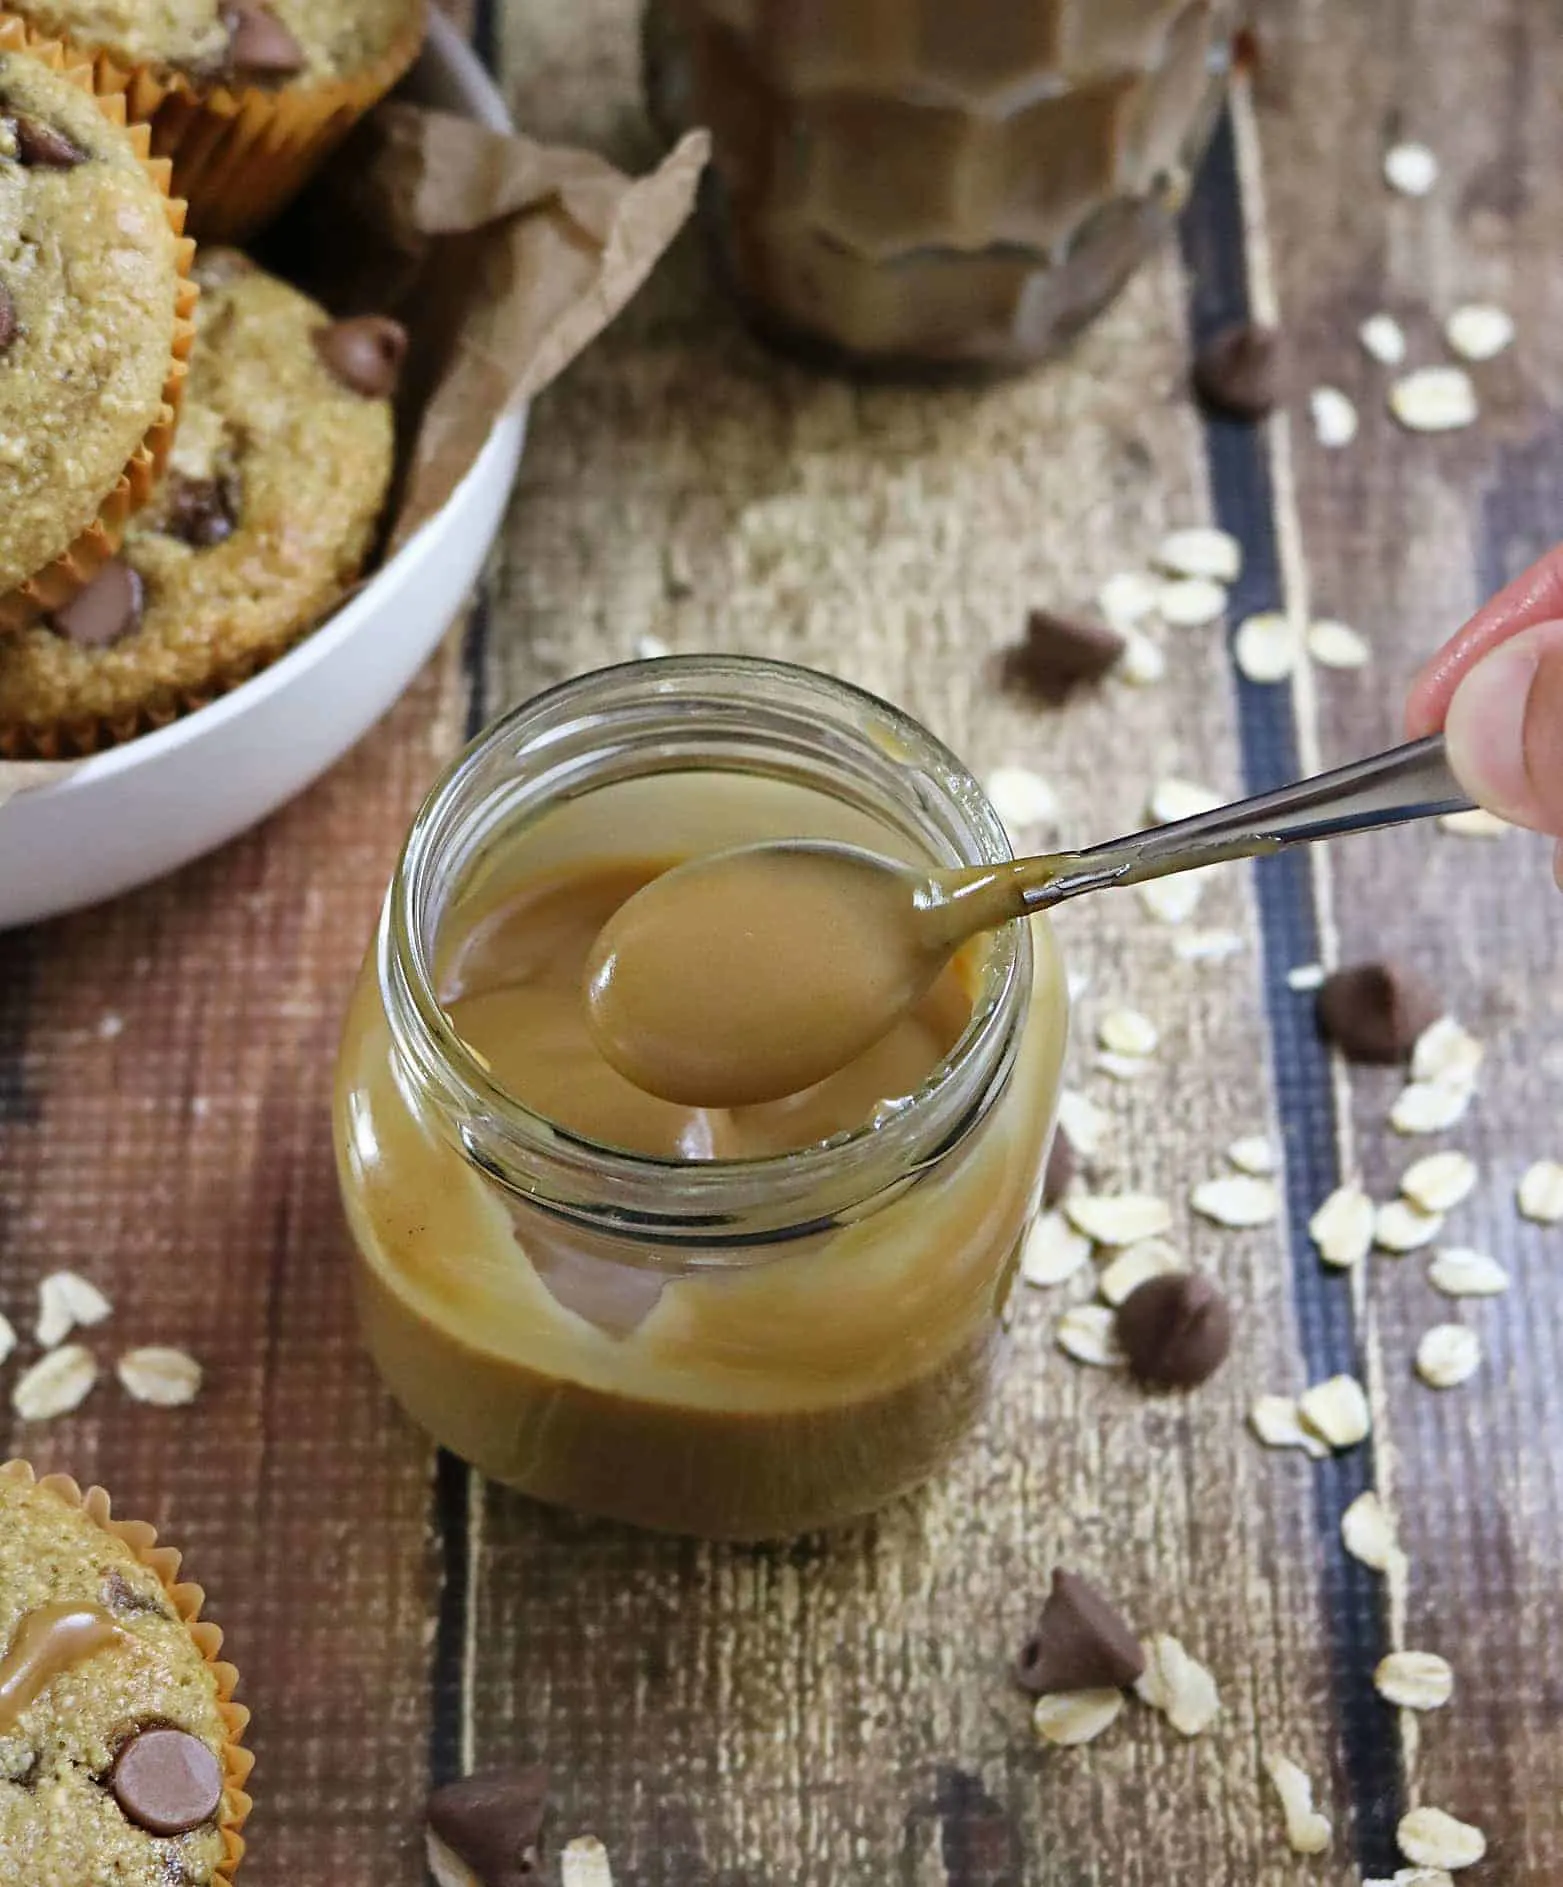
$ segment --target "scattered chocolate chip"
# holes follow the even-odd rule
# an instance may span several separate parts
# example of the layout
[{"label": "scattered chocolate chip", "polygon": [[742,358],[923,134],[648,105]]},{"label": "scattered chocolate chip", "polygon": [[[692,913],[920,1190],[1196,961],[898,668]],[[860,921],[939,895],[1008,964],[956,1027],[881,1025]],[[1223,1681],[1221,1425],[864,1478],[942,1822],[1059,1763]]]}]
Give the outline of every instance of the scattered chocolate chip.
[{"label": "scattered chocolate chip", "polygon": [[1036,1630],[1020,1652],[1015,1671],[1020,1685],[1033,1696],[1090,1689],[1125,1688],[1140,1678],[1145,1668],[1144,1648],[1117,1610],[1096,1587],[1078,1575],[1060,1569],[1055,1572]]},{"label": "scattered chocolate chip", "polygon": [[0,280],[0,354],[4,353],[16,336],[18,325],[14,303],[4,283]]},{"label": "scattered chocolate chip", "polygon": [[385,317],[367,316],[341,320],[314,333],[316,349],[328,370],[345,386],[367,398],[386,398],[395,392],[408,347],[408,333],[400,323]]},{"label": "scattered chocolate chip", "polygon": [[1281,398],[1281,369],[1279,341],[1276,331],[1254,324],[1238,324],[1224,329],[1197,355],[1193,368],[1193,387],[1203,403],[1218,413],[1246,420],[1261,419],[1274,409]]},{"label": "scattered chocolate chip", "polygon": [[1229,1354],[1233,1332],[1231,1309],[1216,1284],[1200,1273],[1174,1272],[1151,1277],[1131,1292],[1115,1314],[1118,1343],[1137,1382],[1150,1387],[1189,1389],[1203,1383],[1216,1372]]},{"label": "scattered chocolate chip", "polygon": [[127,1819],[153,1835],[168,1836],[185,1833],[211,1820],[220,1807],[223,1791],[221,1767],[213,1752],[195,1736],[171,1727],[143,1730],[124,1747],[116,1761],[111,1780],[112,1791]]},{"label": "scattered chocolate chip", "polygon": [[1316,1017],[1321,1033],[1352,1062],[1387,1065],[1405,1061],[1422,1032],[1443,1014],[1443,1006],[1429,984],[1414,974],[1387,962],[1372,962],[1339,970],[1327,977],[1316,995]]},{"label": "scattered chocolate chip", "polygon": [[109,647],[140,627],[144,606],[144,584],[138,572],[118,558],[108,561],[87,586],[49,618],[54,631],[81,647],[94,649]]},{"label": "scattered chocolate chip", "polygon": [[235,529],[237,514],[237,493],[230,479],[196,479],[173,474],[169,479],[164,501],[162,529],[166,534],[179,539],[194,548],[211,548],[227,540]]},{"label": "scattered chocolate chip", "polygon": [[23,167],[58,169],[71,169],[87,161],[88,153],[61,130],[26,113],[12,112],[11,117],[14,128],[18,157]]},{"label": "scattered chocolate chip", "polygon": [[160,1598],[138,1591],[117,1568],[111,1568],[104,1576],[102,1590],[104,1602],[110,1611],[121,1617],[148,1614],[164,1617],[173,1616]]},{"label": "scattered chocolate chip", "polygon": [[1044,1175],[1042,1201],[1044,1207],[1051,1208],[1062,1199],[1078,1169],[1076,1151],[1061,1123],[1056,1129]]},{"label": "scattered chocolate chip", "polygon": [[254,0],[235,0],[221,9],[221,19],[229,36],[228,67],[235,75],[252,80],[286,79],[302,70],[306,62],[304,51],[294,34],[265,6]]},{"label": "scattered chocolate chip", "polygon": [[542,1880],[542,1828],[546,1811],[549,1775],[542,1766],[523,1769],[484,1771],[436,1790],[429,1798],[426,1810],[435,1875],[440,1878],[438,1842],[487,1887],[514,1887]]},{"label": "scattered chocolate chip", "polygon": [[1030,611],[1022,653],[1024,673],[1037,688],[1051,695],[1064,695],[1077,683],[1096,679],[1108,672],[1123,655],[1126,645],[1123,635],[1103,624],[1038,608]]}]

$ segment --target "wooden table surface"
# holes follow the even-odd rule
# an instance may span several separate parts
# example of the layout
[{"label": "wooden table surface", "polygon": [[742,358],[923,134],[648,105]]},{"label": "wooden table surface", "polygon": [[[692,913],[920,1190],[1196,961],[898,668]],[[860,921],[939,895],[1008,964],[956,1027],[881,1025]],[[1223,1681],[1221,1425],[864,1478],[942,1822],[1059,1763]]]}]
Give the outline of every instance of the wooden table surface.
[{"label": "wooden table surface", "polygon": [[[1051,1326],[1083,1281],[1020,1304],[1017,1361],[983,1431],[941,1483],[850,1534],[761,1551],[664,1541],[538,1509],[440,1459],[391,1408],[355,1347],[326,1115],[334,1045],[348,986],[413,807],[468,730],[547,683],[630,653],[637,639],[792,656],[873,686],[924,718],[983,771],[1013,761],[1045,774],[1082,839],[1128,827],[1165,774],[1236,791],[1390,743],[1416,662],[1482,595],[1563,534],[1563,13],[1536,0],[1273,0],[1257,84],[1238,97],[1187,215],[1183,252],[1162,254],[1063,363],[985,392],[863,390],[778,364],[741,333],[686,240],[628,315],[539,405],[516,502],[477,610],[383,727],[303,799],[222,854],[110,907],[0,940],[0,1306],[26,1324],[37,1279],[67,1266],[101,1281],[118,1307],[99,1347],[179,1343],[207,1365],[198,1405],[160,1414],[102,1385],[78,1416],[33,1428],[4,1417],[0,1448],[101,1481],[186,1548],[242,1668],[259,1760],[248,1886],[411,1887],[422,1879],[418,1808],[431,1776],[540,1757],[555,1770],[558,1834],[599,1833],[624,1887],[1342,1884],[1393,1871],[1392,1828],[1411,1802],[1439,1804],[1487,1830],[1486,1882],[1563,1881],[1563,1477],[1558,1450],[1563,1234],[1519,1219],[1514,1182],[1531,1159],[1562,1156],[1563,981],[1541,843],[1404,832],[1213,883],[1197,920],[1242,936],[1233,960],[1189,965],[1136,901],[1096,900],[1062,920],[1070,961],[1087,976],[1072,1077],[1116,1122],[1094,1177],[1173,1199],[1179,1243],[1222,1276],[1242,1313],[1232,1364],[1192,1400],[1147,1400],[1055,1351]],[[1143,567],[1166,528],[1218,518],[1246,547],[1234,608],[1346,617],[1373,641],[1373,666],[1266,689],[1237,681],[1220,630],[1170,632],[1167,680],[1045,708],[1003,687],[1001,658],[1033,603],[1079,604],[1113,571]],[[1174,1631],[1219,1679],[1222,1716],[1193,1743],[1139,1709],[1088,1750],[1039,1750],[1005,1668],[1056,1562],[1098,1576],[1142,1629]],[[1386,1129],[1395,1076],[1344,1071],[1321,1051],[1288,968],[1388,954],[1423,966],[1488,1048],[1478,1102],[1453,1132],[1409,1143]],[[514,0],[475,21],[523,127],[646,165],[655,153],[637,102],[634,0]],[[1451,1305],[1431,1290],[1423,1254],[1326,1273],[1306,1243],[1305,1219],[1342,1173],[1388,1198],[1409,1159],[1435,1145],[1467,1149],[1482,1175],[1447,1236],[1496,1255],[1515,1279],[1507,1297]],[[1443,358],[1436,318],[1471,297],[1502,302],[1519,323],[1514,352],[1478,371],[1483,422],[1442,439],[1402,432],[1354,332],[1377,309],[1403,319],[1416,361]],[[1261,433],[1203,424],[1183,395],[1191,329],[1278,303],[1297,361],[1299,398]],[[1372,1443],[1322,1464],[1261,1449],[1243,1426],[1253,1396],[1358,1372],[1376,1416]],[[1285,1146],[1287,1223],[1236,1233],[1194,1219],[1186,1198],[1248,1131]],[[1458,1672],[1453,1706],[1416,1723],[1374,1697],[1371,1667],[1393,1645],[1442,1651]],[[1163,1043],[1149,1077],[1117,1087],[1090,1071],[1090,1036],[1105,1007],[1127,1001],[1159,1022]],[[1260,1762],[1273,1749],[1303,1765],[1336,1829],[1328,1856],[1292,1858]],[[1340,1511],[1373,1484],[1397,1517],[1410,1575],[1392,1586],[1341,1552]],[[1438,1395],[1412,1375],[1416,1337],[1446,1318],[1480,1331],[1486,1361],[1466,1387]],[[1398,199],[1379,180],[1381,151],[1398,136],[1425,138],[1443,163],[1431,198]],[[1300,391],[1326,381],[1359,399],[1362,433],[1347,451],[1319,448]]]}]

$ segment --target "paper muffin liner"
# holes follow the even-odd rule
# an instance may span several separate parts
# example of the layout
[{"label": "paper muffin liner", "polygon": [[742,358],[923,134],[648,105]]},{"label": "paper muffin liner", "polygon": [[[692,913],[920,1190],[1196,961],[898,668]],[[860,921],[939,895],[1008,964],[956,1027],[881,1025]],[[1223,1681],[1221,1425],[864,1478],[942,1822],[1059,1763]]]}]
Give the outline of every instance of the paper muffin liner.
[{"label": "paper muffin liner", "polygon": [[182,1556],[174,1549],[159,1545],[156,1530],[147,1523],[113,1519],[109,1494],[96,1485],[83,1491],[74,1480],[58,1474],[39,1478],[28,1462],[15,1459],[0,1465],[0,1478],[26,1490],[38,1488],[68,1507],[83,1512],[95,1525],[125,1546],[139,1563],[155,1574],[215,1680],[218,1712],[227,1732],[221,1758],[225,1786],[218,1824],[226,1853],[215,1878],[230,1883],[246,1849],[241,1833],[253,1805],[245,1789],[255,1758],[241,1745],[251,1714],[233,1699],[238,1680],[238,1670],[219,1658],[224,1636],[217,1626],[199,1618],[206,1597],[200,1586],[178,1580]]},{"label": "paper muffin liner", "polygon": [[[98,103],[108,121],[127,131],[138,157],[165,200],[170,227],[176,237],[177,286],[170,364],[159,413],[115,484],[101,502],[97,516],[65,551],[15,590],[0,596],[0,632],[21,627],[66,604],[118,550],[130,519],[148,502],[172,449],[195,332],[193,315],[199,291],[190,274],[196,247],[184,234],[186,204],[170,195],[170,164],[150,155],[150,135],[145,125],[128,124],[124,98],[98,94]],[[62,44],[43,38],[13,16],[0,12],[0,51],[25,51],[89,94],[96,90],[92,66],[75,59]]]},{"label": "paper muffin liner", "polygon": [[[173,191],[188,203],[190,229],[203,242],[239,243],[282,210],[352,127],[396,84],[418,55],[426,32],[426,11],[420,3],[404,32],[378,61],[348,79],[324,84],[299,84],[268,88],[205,82],[174,68],[128,64],[106,51],[71,48],[72,56],[90,64],[98,95],[123,97],[130,119],[151,124],[153,152],[173,165]],[[69,38],[60,24],[49,19],[48,29],[69,46]],[[0,6],[0,21],[23,22]],[[36,11],[48,21],[47,6]]]}]

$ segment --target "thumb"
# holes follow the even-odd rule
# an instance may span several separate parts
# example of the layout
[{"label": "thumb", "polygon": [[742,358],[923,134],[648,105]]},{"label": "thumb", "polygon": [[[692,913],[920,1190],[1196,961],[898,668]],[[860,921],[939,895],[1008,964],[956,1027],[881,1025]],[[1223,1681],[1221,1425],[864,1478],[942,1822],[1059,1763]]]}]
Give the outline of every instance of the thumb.
[{"label": "thumb", "polygon": [[1538,624],[1491,650],[1464,675],[1454,693],[1447,714],[1446,731],[1452,767],[1468,792],[1488,809],[1516,824],[1563,837],[1563,621]]}]

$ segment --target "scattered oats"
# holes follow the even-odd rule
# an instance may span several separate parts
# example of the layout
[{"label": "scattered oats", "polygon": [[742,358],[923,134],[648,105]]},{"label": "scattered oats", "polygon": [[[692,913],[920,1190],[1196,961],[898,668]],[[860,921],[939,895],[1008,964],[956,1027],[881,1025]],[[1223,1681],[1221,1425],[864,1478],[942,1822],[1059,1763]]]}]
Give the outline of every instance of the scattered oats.
[{"label": "scattered oats", "polygon": [[1202,785],[1175,777],[1170,777],[1158,782],[1152,790],[1148,803],[1149,816],[1156,824],[1170,824],[1211,811],[1223,804],[1223,796]]},{"label": "scattered oats", "polygon": [[1077,1154],[1088,1161],[1099,1152],[1113,1124],[1111,1115],[1087,1096],[1075,1090],[1065,1088],[1061,1096],[1058,1107],[1059,1123]]},{"label": "scattered oats", "polygon": [[90,1352],[82,1345],[69,1345],[50,1351],[23,1374],[14,1387],[11,1406],[22,1421],[43,1421],[71,1412],[83,1402],[97,1379],[97,1366]]},{"label": "scattered oats", "polygon": [[124,1018],[116,1013],[108,1013],[100,1019],[97,1029],[99,1039],[107,1041],[116,1039],[123,1033],[125,1026]]},{"label": "scattered oats", "polygon": [[77,1326],[90,1327],[99,1324],[112,1315],[112,1304],[94,1284],[77,1274],[63,1271],[44,1277],[39,1288],[39,1314],[36,1327],[37,1342],[46,1350],[55,1349]]},{"label": "scattered oats", "polygon": [[1486,809],[1478,807],[1439,816],[1438,824],[1442,829],[1456,836],[1487,839],[1503,837],[1515,830],[1511,824]]},{"label": "scattered oats", "polygon": [[1444,1017],[1431,1024],[1421,1035],[1414,1046],[1411,1065],[1412,1079],[1417,1082],[1471,1083],[1476,1079],[1485,1051],[1483,1046],[1453,1018]]},{"label": "scattered oats", "polygon": [[1376,1571],[1387,1573],[1403,1558],[1392,1522],[1378,1494],[1368,1489],[1353,1500],[1341,1516],[1341,1535],[1346,1551],[1361,1563]]},{"label": "scattered oats", "polygon": [[1481,1830],[1436,1808],[1422,1807],[1411,1811],[1401,1819],[1396,1832],[1397,1845],[1406,1859],[1414,1863],[1451,1870],[1464,1869],[1481,1860],[1486,1852],[1486,1840]]},{"label": "scattered oats", "polygon": [[561,1853],[561,1887],[613,1887],[612,1875],[607,1852],[601,1842],[592,1836],[583,1836],[570,1841]]},{"label": "scattered oats", "polygon": [[1359,339],[1364,349],[1375,361],[1387,366],[1399,366],[1404,360],[1408,351],[1404,330],[1396,319],[1387,313],[1380,312],[1372,315],[1362,322],[1358,330]]},{"label": "scattered oats", "polygon": [[1444,333],[1450,349],[1470,362],[1485,362],[1503,352],[1514,340],[1515,328],[1512,317],[1503,309],[1491,304],[1467,304],[1453,310],[1445,322]]},{"label": "scattered oats", "polygon": [[4,1316],[0,1313],[0,1365],[4,1364],[15,1350],[18,1340],[14,1328]]},{"label": "scattered oats", "polygon": [[1223,1176],[1200,1183],[1192,1190],[1191,1203],[1195,1212],[1221,1226],[1232,1229],[1246,1229],[1271,1223],[1278,1217],[1280,1206],[1278,1190],[1271,1180],[1243,1174]]},{"label": "scattered oats", "polygon": [[1464,428],[1474,423],[1479,413],[1474,386],[1464,368],[1449,366],[1419,368],[1393,383],[1389,392],[1389,409],[1405,429],[1421,433],[1439,433]]},{"label": "scattered oats", "polygon": [[1241,1172],[1256,1177],[1267,1177],[1275,1174],[1279,1163],[1275,1147],[1267,1137],[1262,1135],[1242,1136],[1230,1144],[1226,1151],[1227,1160]]},{"label": "scattered oats", "polygon": [[1371,1415],[1366,1395],[1360,1383],[1349,1375],[1339,1374],[1304,1391],[1297,1403],[1299,1418],[1306,1427],[1335,1449],[1346,1449],[1357,1445],[1371,1433]]},{"label": "scattered oats", "polygon": [[1155,611],[1162,585],[1157,578],[1142,572],[1126,572],[1114,575],[1106,580],[1096,595],[1098,607],[1109,625],[1121,633],[1129,631]]},{"label": "scattered oats", "polygon": [[1136,888],[1143,906],[1153,918],[1170,926],[1177,926],[1187,922],[1193,915],[1203,895],[1204,885],[1199,874],[1191,871],[1147,881]]},{"label": "scattered oats", "polygon": [[1310,411],[1316,438],[1321,447],[1332,450],[1346,447],[1356,438],[1359,425],[1357,409],[1351,399],[1340,389],[1329,385],[1322,385],[1312,390],[1309,397]]},{"label": "scattered oats", "polygon": [[1182,1735],[1192,1738],[1207,1729],[1221,1708],[1217,1688],[1211,1675],[1172,1635],[1157,1633],[1144,1645],[1148,1666],[1134,1687],[1138,1696],[1148,1705],[1163,1712]]},{"label": "scattered oats", "polygon": [[1116,671],[1129,683],[1136,686],[1152,686],[1163,680],[1166,673],[1166,657],[1159,645],[1143,632],[1136,629],[1124,630],[1125,646],[1123,654],[1116,666]]},{"label": "scattered oats", "polygon": [[1391,1109],[1390,1124],[1399,1133],[1410,1136],[1440,1133],[1458,1123],[1468,1110],[1476,1092],[1469,1082],[1417,1082],[1410,1084],[1402,1090]]},{"label": "scattered oats", "polygon": [[1105,1302],[1116,1309],[1141,1285],[1153,1277],[1188,1269],[1185,1260],[1169,1245],[1157,1238],[1142,1242],[1124,1251],[1102,1270],[1098,1279],[1098,1289]]},{"label": "scattered oats", "polygon": [[1563,1222],[1563,1164],[1550,1160],[1542,1160],[1531,1165],[1522,1176],[1517,1189],[1517,1205],[1521,1215],[1534,1222],[1550,1225]]},{"label": "scattered oats", "polygon": [[1234,660],[1244,677],[1255,684],[1274,684],[1288,679],[1294,673],[1299,653],[1299,638],[1295,627],[1285,615],[1278,612],[1264,612],[1249,617],[1239,627],[1233,641]]},{"label": "scattered oats", "polygon": [[1428,1386],[1439,1389],[1453,1388],[1469,1380],[1481,1364],[1481,1346],[1476,1333],[1459,1325],[1443,1324],[1428,1330],[1418,1343],[1415,1361],[1416,1371]]},{"label": "scattered oats", "polygon": [[127,1352],[117,1361],[116,1372],[123,1387],[136,1400],[153,1406],[169,1408],[189,1405],[195,1398],[203,1381],[201,1365],[185,1352],[173,1348],[149,1346]]},{"label": "scattered oats", "polygon": [[1193,963],[1224,961],[1241,953],[1244,947],[1243,938],[1237,933],[1229,930],[1211,929],[1181,934],[1172,940],[1173,953],[1182,961]]},{"label": "scattered oats", "polygon": [[1091,1241],[1073,1229],[1059,1212],[1049,1210],[1034,1221],[1023,1244],[1021,1260],[1021,1273],[1026,1283],[1039,1288],[1047,1288],[1063,1282],[1080,1270],[1090,1257]]},{"label": "scattered oats", "polygon": [[1104,1051],[1097,1055],[1094,1065],[1098,1071],[1117,1081],[1132,1081],[1140,1078],[1153,1068],[1150,1058],[1140,1055],[1127,1055],[1114,1051]]},{"label": "scattered oats", "polygon": [[1174,531],[1163,539],[1154,559],[1158,567],[1174,577],[1206,579],[1225,586],[1235,582],[1242,571],[1243,553],[1239,541],[1229,533],[1213,527],[1193,527]]},{"label": "scattered oats", "polygon": [[1424,1652],[1400,1651],[1387,1656],[1375,1667],[1374,1684],[1379,1694],[1397,1707],[1422,1711],[1440,1708],[1448,1703],[1453,1693],[1454,1675],[1451,1666],[1439,1655]]},{"label": "scattered oats", "polygon": [[1315,991],[1320,988],[1326,979],[1326,970],[1320,962],[1293,966],[1287,973],[1288,988],[1299,993]]},{"label": "scattered oats", "polygon": [[1185,628],[1198,628],[1214,623],[1225,614],[1228,600],[1227,590],[1219,583],[1200,576],[1173,579],[1162,587],[1158,600],[1158,611],[1162,619],[1171,626]]},{"label": "scattered oats", "polygon": [[1098,1689],[1041,1696],[1033,1711],[1033,1729],[1039,1738],[1054,1745],[1072,1747],[1091,1742],[1111,1726],[1124,1708],[1124,1692],[1114,1689]]},{"label": "scattered oats", "polygon": [[1023,831],[1056,823],[1059,808],[1056,794],[1046,781],[1027,768],[1006,765],[995,770],[984,783],[988,798],[1006,829]]},{"label": "scattered oats", "polygon": [[1446,1151],[1425,1156],[1413,1163],[1402,1176],[1401,1190],[1405,1197],[1428,1214],[1448,1211],[1467,1198],[1477,1183],[1478,1174],[1475,1162],[1461,1151]]},{"label": "scattered oats", "polygon": [[1143,1013],[1129,1008],[1119,1008],[1107,1012],[1098,1024],[1098,1041],[1101,1047],[1114,1054],[1132,1057],[1146,1057],[1155,1053],[1160,1041],[1159,1030]]},{"label": "scattered oats", "polygon": [[1445,1221],[1442,1212],[1426,1212],[1408,1199],[1398,1199],[1381,1206],[1375,1212],[1373,1242],[1378,1248],[1399,1256],[1430,1245],[1442,1232]]},{"label": "scattered oats", "polygon": [[1116,1367],[1122,1363],[1123,1357],[1117,1341],[1114,1314],[1108,1306],[1088,1305],[1074,1306],[1060,1317],[1055,1332],[1056,1342],[1068,1355],[1079,1362],[1101,1367]]},{"label": "scattered oats", "polygon": [[1279,1797],[1284,1815],[1287,1843],[1293,1852],[1300,1855],[1314,1855],[1322,1853],[1329,1847],[1333,1827],[1329,1819],[1314,1808],[1312,1784],[1303,1770],[1288,1758],[1268,1752],[1263,1759],[1264,1768]]},{"label": "scattered oats", "polygon": [[1429,1280],[1437,1290],[1452,1297],[1476,1297],[1500,1295],[1509,1289],[1510,1279],[1503,1267],[1491,1257],[1473,1249],[1455,1247],[1441,1249],[1434,1256],[1429,1269]]},{"label": "scattered oats", "polygon": [[1326,668],[1334,670],[1357,670],[1367,665],[1371,658],[1371,646],[1360,633],[1343,622],[1332,619],[1320,619],[1309,624],[1304,639],[1307,652],[1313,661]]},{"label": "scattered oats", "polygon": [[1261,1395],[1249,1408],[1249,1421],[1257,1437],[1268,1447],[1280,1449],[1298,1448],[1315,1459],[1325,1459],[1331,1451],[1318,1435],[1302,1426],[1297,1399],[1279,1395]]},{"label": "scattered oats", "polygon": [[1383,165],[1384,180],[1398,193],[1413,197],[1426,196],[1438,181],[1439,167],[1437,158],[1427,146],[1417,142],[1405,142],[1391,147],[1385,154]]},{"label": "scattered oats", "polygon": [[645,661],[658,659],[668,656],[671,652],[670,646],[664,639],[652,634],[646,634],[637,638],[634,647],[634,654],[637,660]]},{"label": "scattered oats", "polygon": [[1359,1264],[1367,1255],[1373,1244],[1376,1212],[1373,1202],[1359,1187],[1344,1184],[1330,1194],[1311,1217],[1308,1229],[1323,1261],[1336,1268],[1347,1269]]}]

